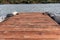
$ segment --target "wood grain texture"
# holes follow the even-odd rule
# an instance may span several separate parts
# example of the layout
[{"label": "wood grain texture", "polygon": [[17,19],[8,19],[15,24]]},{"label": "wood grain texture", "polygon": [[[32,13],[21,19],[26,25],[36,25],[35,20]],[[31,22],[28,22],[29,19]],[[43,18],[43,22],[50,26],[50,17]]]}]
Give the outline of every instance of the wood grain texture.
[{"label": "wood grain texture", "polygon": [[58,24],[46,14],[43,14],[39,12],[23,12],[18,15],[11,17],[4,21],[5,22],[0,23],[0,40],[60,40],[60,28],[59,24]]}]

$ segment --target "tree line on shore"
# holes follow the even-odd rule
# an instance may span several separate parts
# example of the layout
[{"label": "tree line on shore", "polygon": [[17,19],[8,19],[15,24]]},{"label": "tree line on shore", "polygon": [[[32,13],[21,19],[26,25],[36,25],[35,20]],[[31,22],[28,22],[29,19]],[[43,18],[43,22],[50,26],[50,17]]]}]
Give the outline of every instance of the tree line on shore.
[{"label": "tree line on shore", "polygon": [[60,0],[0,0],[0,4],[33,4],[44,3],[60,3]]}]

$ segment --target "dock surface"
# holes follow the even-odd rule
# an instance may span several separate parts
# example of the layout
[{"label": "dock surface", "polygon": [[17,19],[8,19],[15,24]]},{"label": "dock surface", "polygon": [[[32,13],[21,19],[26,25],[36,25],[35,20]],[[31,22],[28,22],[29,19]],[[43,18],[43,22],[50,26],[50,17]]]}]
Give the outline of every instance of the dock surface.
[{"label": "dock surface", "polygon": [[13,16],[4,21],[5,22],[0,23],[0,40],[60,40],[60,28],[59,24],[58,24],[51,18],[46,14],[43,14],[39,12],[23,12],[15,16]]}]

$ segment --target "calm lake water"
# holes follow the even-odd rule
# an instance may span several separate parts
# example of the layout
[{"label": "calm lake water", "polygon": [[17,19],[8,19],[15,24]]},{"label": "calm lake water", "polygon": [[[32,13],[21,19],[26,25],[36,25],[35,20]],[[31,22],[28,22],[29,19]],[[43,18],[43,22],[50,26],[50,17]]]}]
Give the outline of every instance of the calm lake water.
[{"label": "calm lake water", "polygon": [[56,13],[60,13],[60,4],[56,3],[58,4],[1,4],[0,7],[0,15],[2,15],[5,14],[3,15],[8,14],[16,11],[19,12],[47,12]]}]

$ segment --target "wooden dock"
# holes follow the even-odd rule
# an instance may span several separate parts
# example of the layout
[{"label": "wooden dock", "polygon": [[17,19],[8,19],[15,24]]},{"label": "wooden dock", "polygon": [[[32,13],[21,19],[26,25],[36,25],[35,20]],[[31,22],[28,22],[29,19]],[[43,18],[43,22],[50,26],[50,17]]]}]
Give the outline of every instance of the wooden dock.
[{"label": "wooden dock", "polygon": [[43,14],[39,12],[24,12],[22,13],[21,13],[18,15],[11,17],[3,22],[1,23],[0,24],[0,40],[60,40],[60,28],[59,24],[58,24],[46,14]]}]

